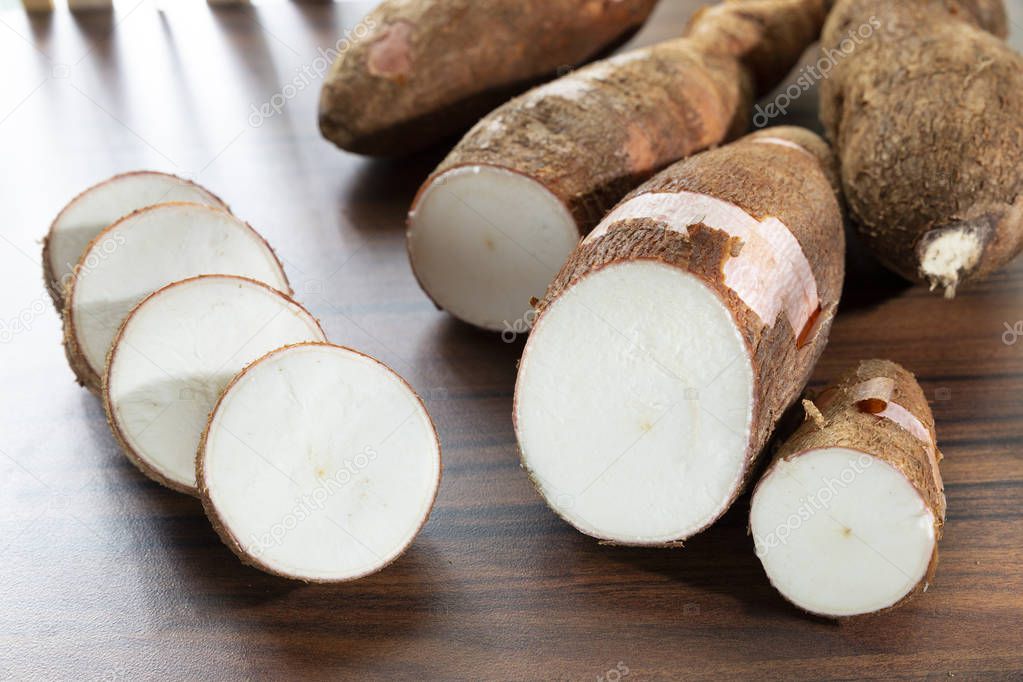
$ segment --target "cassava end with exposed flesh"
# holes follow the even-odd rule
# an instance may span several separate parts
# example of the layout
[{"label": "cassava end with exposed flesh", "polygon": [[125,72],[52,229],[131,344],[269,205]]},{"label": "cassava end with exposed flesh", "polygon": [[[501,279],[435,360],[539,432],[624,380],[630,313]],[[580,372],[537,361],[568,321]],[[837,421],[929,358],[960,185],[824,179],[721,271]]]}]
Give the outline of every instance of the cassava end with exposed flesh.
[{"label": "cassava end with exposed flesh", "polygon": [[[1001,0],[838,0],[821,35],[824,49],[846,53],[821,85],[821,118],[840,158],[842,178],[850,215],[869,248],[889,268],[912,280],[920,281],[952,298],[959,284],[984,277],[1016,256],[1023,247],[1023,58],[1004,43],[1006,20]],[[854,46],[849,36],[858,32],[870,36]]]},{"label": "cassava end with exposed flesh", "polygon": [[527,328],[530,298],[540,296],[579,241],[631,189],[671,163],[743,133],[748,124],[754,96],[780,81],[818,35],[825,16],[824,0],[739,0],[701,11],[689,25],[686,36],[600,61],[522,95],[483,118],[461,141],[421,188],[409,213],[408,246],[411,264],[423,289],[439,307],[475,326],[498,331]]},{"label": "cassava end with exposed flesh", "polygon": [[779,416],[799,395],[825,345],[841,291],[844,265],[843,220],[827,168],[833,161],[826,143],[808,130],[784,127],[768,129],[673,165],[628,195],[577,248],[538,304],[539,316],[523,351],[515,390],[514,421],[524,467],[551,508],[580,531],[607,542],[634,545],[665,545],[684,540],[717,520],[740,493]]},{"label": "cassava end with exposed flesh", "polygon": [[935,572],[945,513],[945,504],[933,418],[924,395],[912,374],[893,362],[868,359],[849,371],[812,402],[804,401],[808,419],[783,445],[753,493],[749,525],[758,555],[773,585],[792,603],[809,612],[830,617],[852,616],[892,608],[926,589]]}]

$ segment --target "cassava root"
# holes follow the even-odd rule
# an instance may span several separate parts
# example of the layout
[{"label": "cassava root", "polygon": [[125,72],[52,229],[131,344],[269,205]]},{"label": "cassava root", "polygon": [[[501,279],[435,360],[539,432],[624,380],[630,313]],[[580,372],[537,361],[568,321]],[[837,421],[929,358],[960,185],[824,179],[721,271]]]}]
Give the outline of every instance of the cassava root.
[{"label": "cassava root", "polygon": [[781,447],[753,493],[749,523],[756,550],[773,585],[796,606],[821,616],[838,617],[858,615],[893,608],[926,589],[934,574],[946,508],[933,417],[924,395],[912,374],[894,362],[868,359],[848,371],[813,401],[804,401],[808,419]]},{"label": "cassava root", "polygon": [[323,135],[343,149],[357,153],[386,156],[411,153],[453,134],[460,134],[493,107],[563,69],[589,61],[630,37],[646,20],[657,0],[385,0],[358,25],[369,35],[355,35],[333,65],[322,90],[318,117]]},{"label": "cassava root", "polygon": [[740,135],[747,128],[754,96],[765,92],[780,81],[818,35],[825,16],[824,0],[737,0],[698,12],[682,37],[597,62],[533,90],[491,112],[465,136],[420,189],[408,216],[408,249],[413,269],[426,294],[440,307],[460,319],[486,329],[501,331],[523,326],[531,298],[540,296],[577,243],[623,195],[659,170],[684,157]]},{"label": "cassava root", "polygon": [[844,252],[843,219],[828,168],[833,161],[826,143],[804,128],[771,128],[673,165],[628,195],[576,249],[537,305],[539,316],[522,353],[515,390],[514,421],[524,467],[549,505],[576,529],[606,542],[635,545],[667,545],[684,540],[716,521],[742,490],[779,416],[798,396],[825,344],[842,287]]},{"label": "cassava root", "polygon": [[1004,43],[1006,19],[1001,0],[838,0],[823,31],[822,46],[837,51],[851,32],[870,26],[872,34],[838,62],[820,89],[821,118],[841,160],[841,174],[850,214],[866,244],[886,266],[910,280],[920,281],[952,298],[960,284],[982,278],[1007,263],[1023,249],[1023,72],[1023,58]]}]

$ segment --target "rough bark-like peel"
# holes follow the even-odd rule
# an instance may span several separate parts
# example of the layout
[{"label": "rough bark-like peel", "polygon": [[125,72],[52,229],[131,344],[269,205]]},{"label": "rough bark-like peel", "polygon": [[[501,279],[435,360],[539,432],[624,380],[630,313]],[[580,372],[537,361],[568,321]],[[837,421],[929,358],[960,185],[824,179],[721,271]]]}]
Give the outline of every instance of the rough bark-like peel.
[{"label": "rough bark-like peel", "polygon": [[[1006,20],[1001,0],[838,0],[822,33],[822,48],[843,53],[829,77],[821,82],[821,119],[840,156],[842,178],[850,214],[866,244],[885,265],[909,279],[924,282],[951,297],[961,283],[981,278],[1010,261],[1023,247],[1023,59],[996,36],[1005,36]],[[849,50],[850,34],[868,35]]]}]

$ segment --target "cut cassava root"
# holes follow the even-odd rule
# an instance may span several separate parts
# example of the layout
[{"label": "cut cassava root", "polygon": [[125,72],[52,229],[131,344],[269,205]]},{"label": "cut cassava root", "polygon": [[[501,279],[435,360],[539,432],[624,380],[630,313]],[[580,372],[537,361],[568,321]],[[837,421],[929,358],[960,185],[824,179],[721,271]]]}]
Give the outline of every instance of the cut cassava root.
[{"label": "cut cassava root", "polygon": [[96,236],[84,252],[69,283],[64,313],[64,339],[66,354],[79,382],[94,392],[99,392],[107,355],[118,328],[134,306],[147,295],[172,282],[202,274],[234,274],[258,280],[290,295],[290,289],[282,266],[266,242],[247,224],[225,211],[193,203],[164,203],[137,211],[111,225]]},{"label": "cut cassava root", "polygon": [[59,311],[63,311],[64,291],[85,249],[98,233],[119,219],[138,209],[164,202],[192,202],[229,210],[219,198],[195,183],[173,175],[151,171],[136,171],[116,175],[85,190],[69,202],[55,218],[43,243],[43,257],[44,277],[51,296]]},{"label": "cut cassava root", "polygon": [[934,576],[945,513],[945,504],[933,418],[924,395],[912,374],[893,362],[869,359],[847,372],[812,403],[806,400],[807,420],[781,448],[753,493],[749,523],[758,555],[773,585],[791,602],[808,612],[831,617],[853,616],[890,608],[925,590]]},{"label": "cut cassava root", "polygon": [[951,298],[960,284],[982,278],[1016,256],[1023,247],[1023,60],[997,36],[1005,36],[1006,19],[1001,0],[838,0],[821,35],[824,48],[841,51],[850,34],[868,28],[871,35],[844,56],[821,86],[821,119],[840,156],[842,177],[850,215],[867,245],[885,265],[909,279],[924,282]]},{"label": "cut cassava root", "polygon": [[684,540],[717,520],[741,491],[780,414],[799,395],[826,341],[841,290],[844,262],[842,215],[826,166],[832,162],[827,145],[807,130],[775,127],[672,166],[627,196],[573,253],[538,305],[539,315],[521,358],[515,392],[514,421],[524,467],[552,509],[581,531],[602,540],[621,544],[662,545]]},{"label": "cut cassava root", "polygon": [[368,35],[356,35],[334,63],[322,90],[319,111],[320,129],[325,137],[347,151],[373,155],[408,154],[464,130],[501,102],[563,69],[591,60],[630,37],[645,21],[657,0],[385,0],[358,25]]},{"label": "cut cassava root", "polygon": [[754,96],[778,83],[818,35],[825,16],[824,0],[742,0],[726,3],[695,15],[683,37],[600,61],[531,91],[493,111],[470,130],[421,188],[408,215],[408,248],[412,266],[423,289],[439,307],[478,327],[501,331],[522,326],[531,298],[540,296],[577,243],[624,194],[670,163],[739,135],[747,127]]},{"label": "cut cassava root", "polygon": [[325,344],[299,344],[273,351],[244,369],[226,388],[211,415],[196,460],[196,476],[203,505],[222,539],[244,562],[276,575],[313,582],[340,582],[367,575],[387,565],[405,550],[428,518],[438,488],[441,468],[439,440],[425,407],[406,382],[381,362],[346,348]]},{"label": "cut cassava root", "polygon": [[103,396],[108,420],[126,455],[149,477],[175,490],[195,495],[195,456],[211,410],[224,387],[245,365],[279,347],[306,341],[327,341],[316,319],[284,294],[256,280],[224,275],[205,275],[166,285],[140,302],[121,326],[110,351],[103,386]]}]

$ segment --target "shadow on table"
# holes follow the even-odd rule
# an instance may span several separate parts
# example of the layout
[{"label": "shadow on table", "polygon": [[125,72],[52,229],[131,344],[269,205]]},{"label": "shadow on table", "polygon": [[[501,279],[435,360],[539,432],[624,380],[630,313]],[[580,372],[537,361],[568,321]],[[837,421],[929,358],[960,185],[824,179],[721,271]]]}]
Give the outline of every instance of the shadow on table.
[{"label": "shadow on table", "polygon": [[[573,543],[574,550],[565,550],[561,560],[579,565],[570,567],[572,571],[599,570],[603,576],[629,576],[630,582],[648,582],[653,578],[659,598],[670,603],[649,609],[670,611],[670,624],[684,628],[691,618],[693,629],[739,626],[752,613],[759,619],[774,617],[805,620],[833,624],[830,620],[805,614],[789,603],[771,586],[754,551],[753,540],[747,533],[749,494],[742,496],[717,523],[684,543],[681,548],[643,548],[604,546],[589,538]],[[608,603],[595,605],[611,614],[624,600],[637,599],[634,608],[639,608],[643,600],[621,591],[596,592],[598,598]],[[742,609],[717,608],[721,597],[739,602]]]},{"label": "shadow on table", "polygon": [[845,261],[846,273],[839,312],[868,309],[874,307],[898,296],[914,286],[913,284],[887,269],[874,257],[855,233],[854,228],[848,227],[846,231],[846,257]]},{"label": "shadow on table", "polygon": [[254,621],[259,638],[271,641],[276,655],[295,658],[295,666],[336,669],[340,662],[357,668],[359,659],[374,657],[396,639],[412,638],[414,632],[437,615],[446,612],[453,600],[441,593],[451,590],[450,566],[425,530],[404,554],[380,572],[352,582],[332,585],[303,583],[284,579],[244,565],[220,540],[206,518],[198,500],[159,488],[146,497],[151,507],[141,513],[148,527],[143,535],[152,541],[143,548],[147,554],[161,553],[161,574],[153,580],[163,588],[152,597],[151,609],[157,613],[182,608],[181,601],[188,601],[186,610],[213,626]]},{"label": "shadow on table", "polygon": [[448,141],[423,152],[404,158],[362,158],[350,181],[343,186],[337,201],[339,211],[349,217],[356,231],[368,235],[390,230],[404,231],[407,213],[420,186],[443,159],[454,141]]}]

